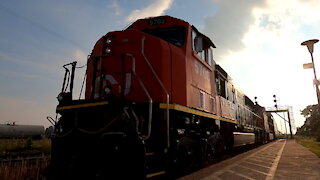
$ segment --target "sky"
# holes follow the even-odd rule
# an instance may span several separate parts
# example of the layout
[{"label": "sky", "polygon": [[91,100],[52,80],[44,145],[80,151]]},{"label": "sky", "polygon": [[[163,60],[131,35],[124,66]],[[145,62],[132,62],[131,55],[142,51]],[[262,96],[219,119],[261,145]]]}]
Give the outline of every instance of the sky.
[{"label": "sky", "polygon": [[[273,95],[276,94],[279,105],[292,105],[296,127],[302,126],[305,120],[299,112],[308,105],[317,103],[315,89],[313,85],[313,73],[311,69],[303,69],[303,64],[312,62],[307,47],[300,46],[302,41],[319,38],[320,28],[320,5],[319,0],[178,0],[73,0],[64,1],[60,0],[53,1],[45,0],[0,0],[0,124],[8,121],[20,124],[40,124],[47,127],[51,124],[46,120],[47,116],[55,117],[55,109],[58,102],[56,98],[61,89],[64,72],[62,65],[76,60],[79,66],[84,65],[96,41],[109,31],[122,30],[136,19],[161,15],[170,15],[184,20],[195,26],[212,40],[217,47],[214,53],[214,60],[227,71],[238,88],[253,100],[256,95],[259,104],[266,107],[274,106]],[[77,69],[76,91],[78,95],[84,73],[84,69]],[[316,60],[320,57],[320,43],[315,44],[314,53],[316,68],[319,72],[320,62]]]}]

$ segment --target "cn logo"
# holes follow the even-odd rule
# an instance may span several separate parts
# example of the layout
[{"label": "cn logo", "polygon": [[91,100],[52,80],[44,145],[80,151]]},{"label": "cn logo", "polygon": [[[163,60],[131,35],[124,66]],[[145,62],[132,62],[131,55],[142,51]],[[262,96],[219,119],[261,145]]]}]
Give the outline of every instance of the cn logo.
[{"label": "cn logo", "polygon": [[[118,82],[112,75],[108,74],[107,74],[103,76],[105,77],[96,77],[95,82],[95,87],[99,87],[100,83],[101,83],[100,80],[102,80],[102,85],[101,90],[102,90],[101,94],[106,95],[110,93],[113,88],[118,90],[119,95],[122,91],[122,88],[120,84]],[[126,73],[125,76],[125,82],[124,84],[125,86],[123,90],[124,90],[124,95],[127,95],[131,90],[131,73]],[[99,89],[101,88],[96,88],[96,90],[94,98],[99,98]]]}]

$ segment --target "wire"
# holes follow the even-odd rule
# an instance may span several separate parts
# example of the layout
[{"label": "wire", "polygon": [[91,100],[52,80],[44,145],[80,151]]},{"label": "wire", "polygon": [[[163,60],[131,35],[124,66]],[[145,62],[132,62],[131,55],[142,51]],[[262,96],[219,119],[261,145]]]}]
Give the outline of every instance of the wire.
[{"label": "wire", "polygon": [[88,63],[87,61],[87,63],[81,66],[75,67],[76,68],[80,68],[78,69],[86,67]]},{"label": "wire", "polygon": [[55,136],[59,138],[62,138],[67,136],[72,133],[75,129],[76,128],[73,128],[67,132],[63,134],[59,134],[55,133]]},{"label": "wire", "polygon": [[83,50],[87,51],[88,49],[84,47],[80,44],[52,30],[51,29],[44,26],[26,17],[21,15],[10,9],[6,7],[1,4],[0,3],[0,8],[2,9],[9,14],[30,24],[37,28],[42,30],[46,32],[70,43],[77,47],[82,49]]},{"label": "wire", "polygon": [[115,117],[108,123],[103,127],[100,129],[94,131],[90,131],[85,129],[79,128],[75,128],[78,130],[83,133],[87,134],[91,134],[91,135],[100,133],[104,131],[108,128],[115,122],[116,122],[116,120],[123,114],[120,114]]},{"label": "wire", "polygon": [[86,64],[84,64],[83,66],[79,66],[75,68],[82,68],[88,65],[88,63],[90,59],[91,55],[89,55],[87,56],[87,60]]}]

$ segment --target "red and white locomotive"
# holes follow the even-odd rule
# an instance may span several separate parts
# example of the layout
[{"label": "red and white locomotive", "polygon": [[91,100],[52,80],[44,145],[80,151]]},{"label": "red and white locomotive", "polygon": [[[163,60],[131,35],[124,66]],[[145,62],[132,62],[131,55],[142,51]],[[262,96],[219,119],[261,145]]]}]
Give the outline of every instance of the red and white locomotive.
[{"label": "red and white locomotive", "polygon": [[64,66],[66,70],[62,91],[58,96],[59,104],[56,110],[60,117],[55,126],[55,135],[52,139],[52,157],[49,172],[52,179],[68,178],[73,179],[121,179],[129,174],[133,177],[142,179],[161,175],[171,171],[190,169],[215,156],[236,146],[255,143],[263,143],[269,141],[269,135],[274,135],[273,119],[271,115],[265,112],[264,108],[254,103],[245,95],[234,87],[229,76],[213,59],[213,50],[215,46],[209,38],[201,33],[193,26],[182,20],[168,16],[161,16],[138,20],[126,29],[122,31],[109,32],[97,41],[87,61],[85,99],[75,100],[72,97],[74,72],[76,63],[71,63]]}]

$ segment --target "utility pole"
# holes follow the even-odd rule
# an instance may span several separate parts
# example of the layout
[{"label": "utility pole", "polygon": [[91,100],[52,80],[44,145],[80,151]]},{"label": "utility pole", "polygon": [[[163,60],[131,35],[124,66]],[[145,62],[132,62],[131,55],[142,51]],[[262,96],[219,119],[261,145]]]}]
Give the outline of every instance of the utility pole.
[{"label": "utility pole", "polygon": [[290,132],[291,139],[293,139],[292,129],[291,124],[290,116],[289,109],[287,111],[288,115],[287,113],[288,116],[288,120]]}]

